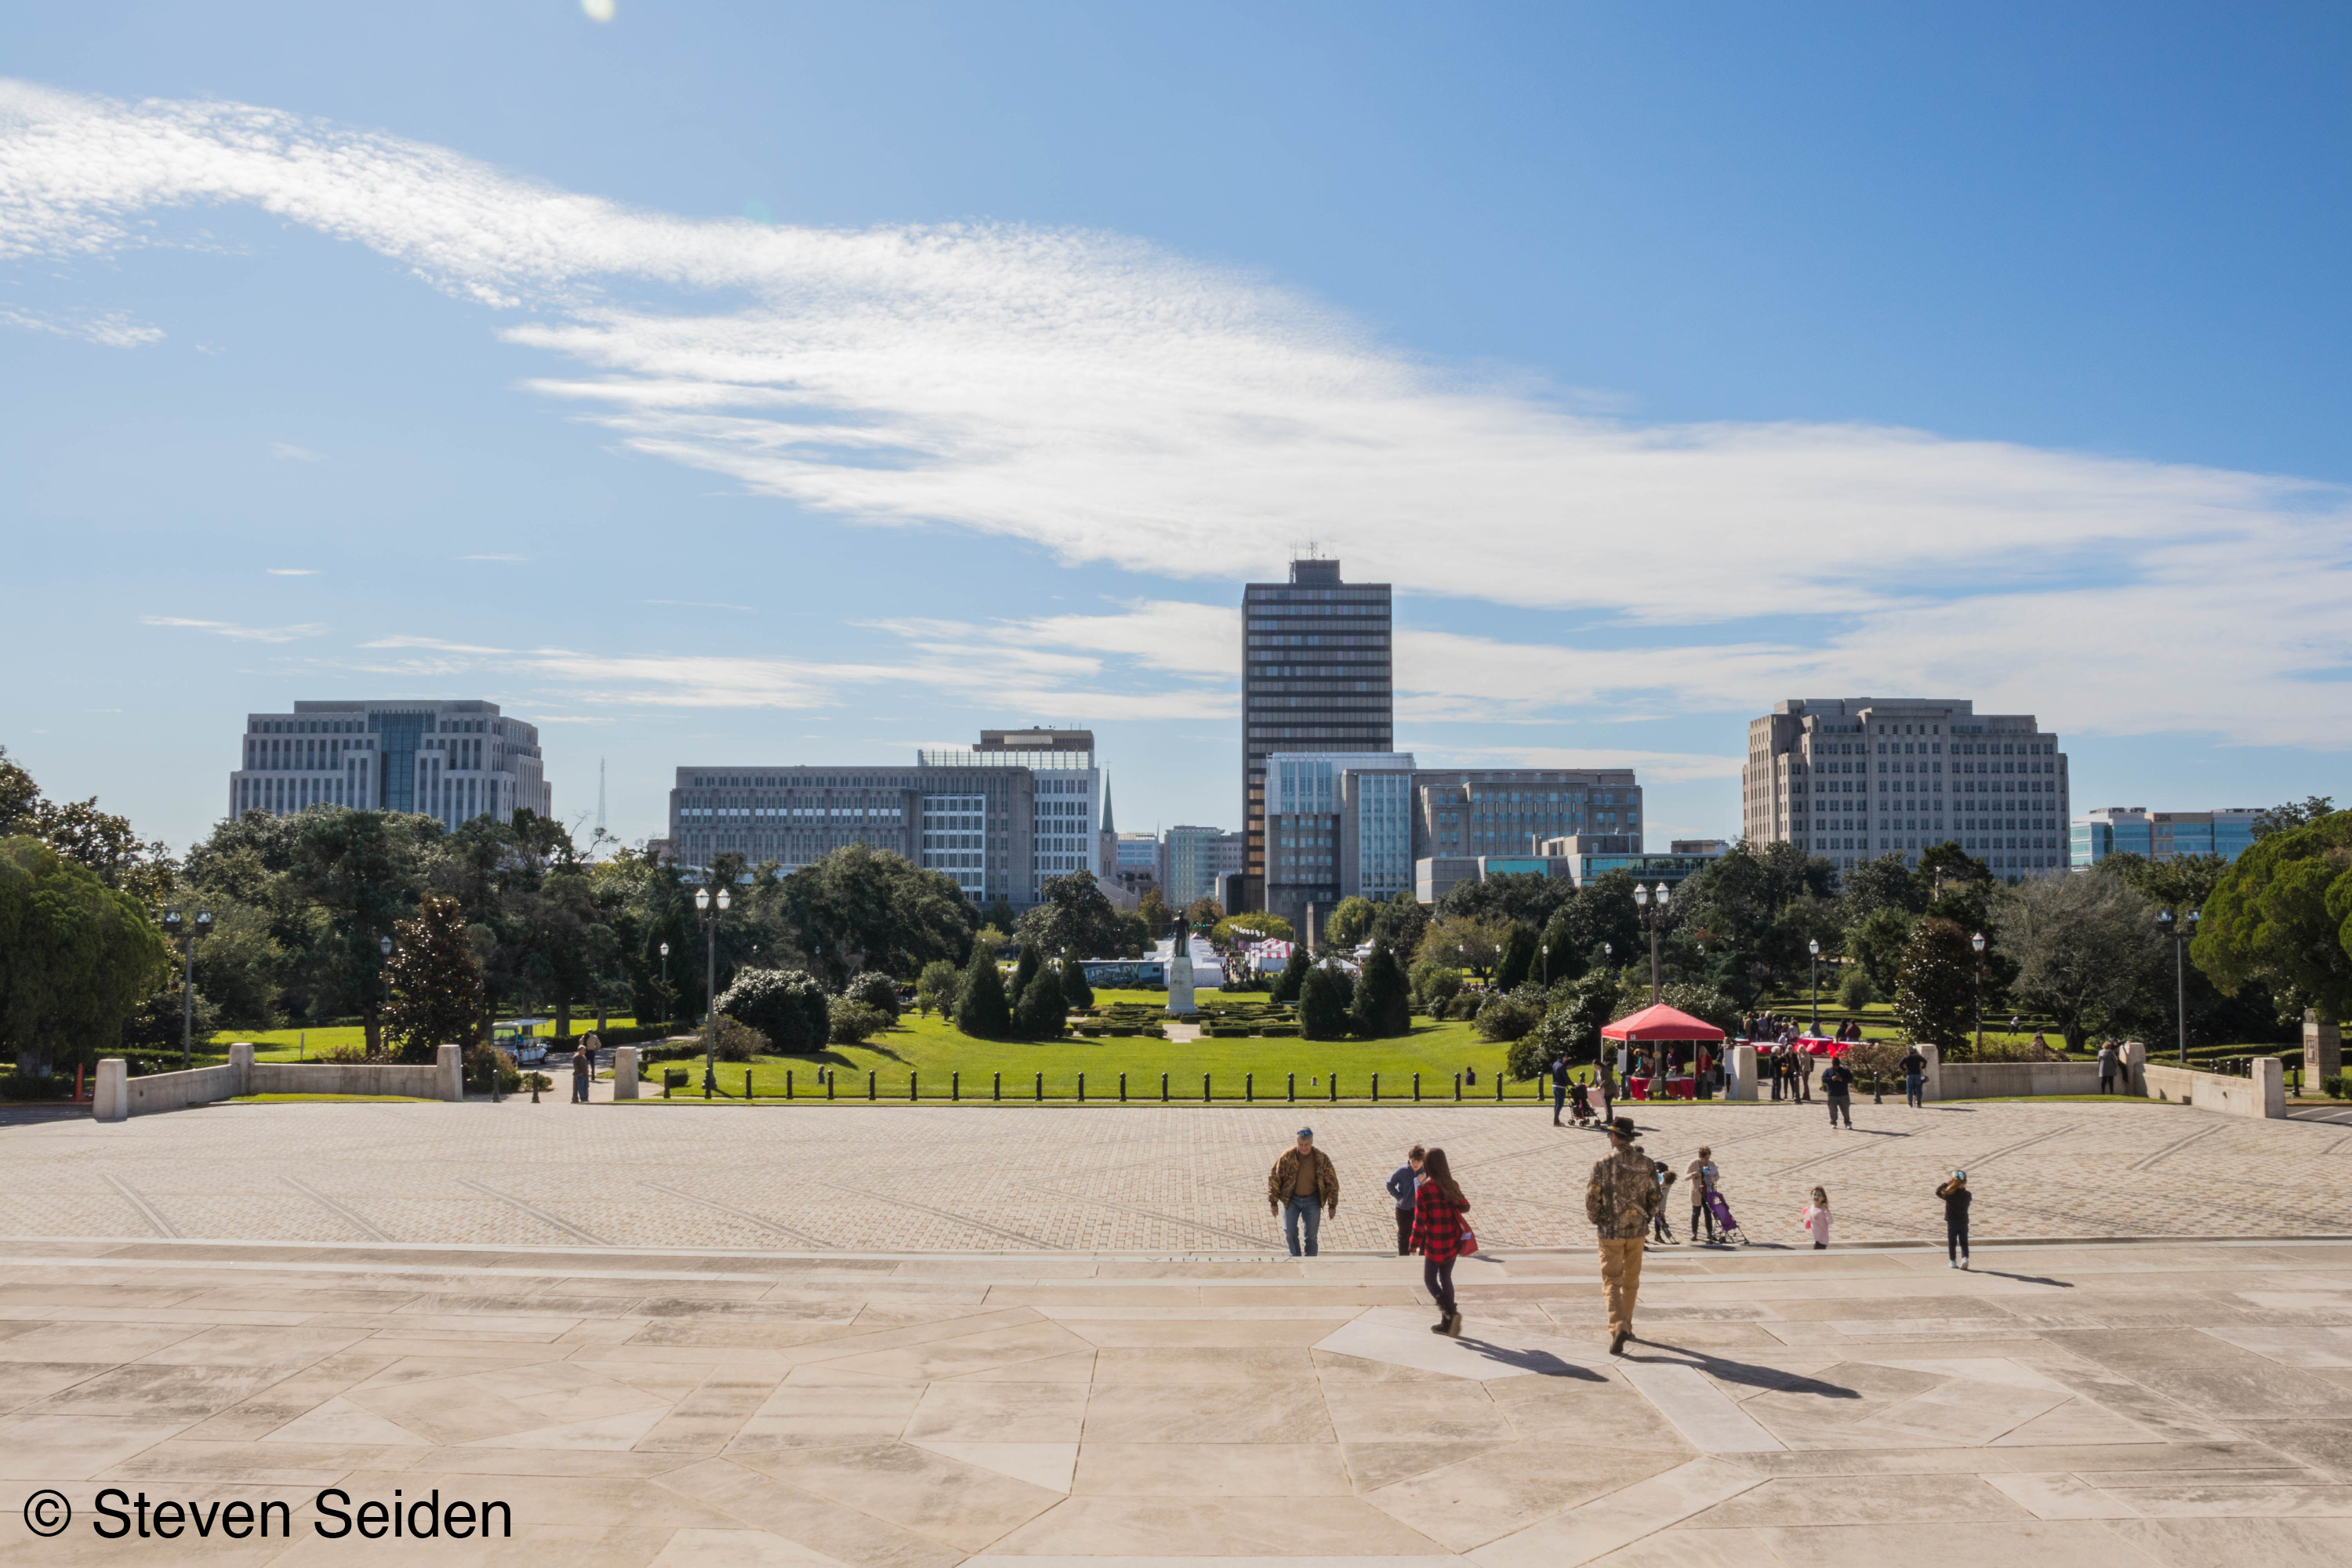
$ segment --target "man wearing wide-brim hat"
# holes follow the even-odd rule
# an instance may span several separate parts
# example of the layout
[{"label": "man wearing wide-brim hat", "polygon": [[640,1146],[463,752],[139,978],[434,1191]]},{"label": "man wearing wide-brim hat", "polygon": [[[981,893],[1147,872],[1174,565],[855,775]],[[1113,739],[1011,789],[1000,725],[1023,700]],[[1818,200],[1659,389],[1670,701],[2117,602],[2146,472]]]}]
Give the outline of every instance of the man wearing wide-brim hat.
[{"label": "man wearing wide-brim hat", "polygon": [[1652,1163],[1635,1141],[1636,1128],[1631,1117],[1618,1116],[1608,1124],[1612,1152],[1593,1165],[1586,1198],[1588,1217],[1596,1226],[1608,1311],[1612,1354],[1621,1353],[1632,1334],[1645,1241],[1664,1198]]}]

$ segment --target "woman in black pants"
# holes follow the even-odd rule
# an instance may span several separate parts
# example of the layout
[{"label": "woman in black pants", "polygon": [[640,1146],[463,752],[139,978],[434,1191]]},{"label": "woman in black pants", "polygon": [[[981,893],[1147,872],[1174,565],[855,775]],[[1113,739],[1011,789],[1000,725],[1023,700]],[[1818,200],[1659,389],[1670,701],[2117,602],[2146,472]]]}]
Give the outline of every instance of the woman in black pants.
[{"label": "woman in black pants", "polygon": [[1432,1331],[1459,1337],[1463,1321],[1456,1304],[1452,1277],[1454,1261],[1461,1252],[1469,1204],[1452,1175],[1443,1149],[1427,1149],[1423,1162],[1422,1181],[1415,1196],[1415,1216],[1411,1237],[1412,1247],[1424,1257],[1424,1283],[1442,1314]]},{"label": "woman in black pants", "polygon": [[1972,1195],[1967,1184],[1967,1173],[1963,1170],[1955,1170],[1950,1179],[1937,1189],[1937,1195],[1944,1201],[1947,1223],[1948,1267],[1963,1269],[1969,1268],[1969,1221]]}]

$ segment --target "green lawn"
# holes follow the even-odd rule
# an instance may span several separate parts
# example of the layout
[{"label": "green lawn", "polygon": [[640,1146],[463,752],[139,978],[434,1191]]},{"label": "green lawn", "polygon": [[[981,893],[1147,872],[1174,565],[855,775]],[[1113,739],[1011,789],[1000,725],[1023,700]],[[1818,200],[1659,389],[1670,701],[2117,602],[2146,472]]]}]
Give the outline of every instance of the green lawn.
[{"label": "green lawn", "polygon": [[[1242,1100],[1254,1073],[1255,1099],[1281,1100],[1295,1072],[1299,1100],[1328,1100],[1335,1071],[1342,1100],[1369,1100],[1377,1072],[1382,1099],[1410,1099],[1416,1070],[1426,1099],[1452,1099],[1454,1074],[1475,1069],[1478,1084],[1465,1098],[1491,1100],[1506,1047],[1479,1040],[1467,1024],[1417,1021],[1411,1037],[1381,1041],[1315,1042],[1294,1038],[1230,1038],[1177,1042],[1139,1037],[1017,1042],[979,1040],[962,1034],[939,1016],[910,1016],[867,1045],[830,1048],[819,1055],[719,1065],[718,1080],[730,1097],[740,1099],[747,1069],[756,1096],[782,1098],[790,1071],[796,1098],[823,1098],[819,1069],[837,1071],[836,1098],[865,1100],[871,1071],[877,1099],[906,1100],[912,1072],[922,1100],[950,1099],[952,1075],[961,1074],[961,1098],[985,1100],[1001,1073],[1004,1098],[1034,1101],[1042,1072],[1045,1099],[1075,1100],[1082,1073],[1088,1100],[1117,1100],[1119,1074],[1127,1073],[1129,1100],[1159,1099],[1160,1074],[1168,1074],[1171,1099],[1200,1101],[1206,1073],[1213,1099]],[[699,1060],[656,1065],[686,1068],[699,1097]],[[1534,1086],[1513,1084],[1505,1091],[1514,1100],[1528,1098]]]},{"label": "green lawn", "polygon": [[[256,1060],[284,1061],[316,1059],[330,1049],[363,1047],[365,1037],[364,1026],[350,1025],[269,1030],[225,1030],[217,1032],[209,1042],[198,1044],[194,1056],[197,1066],[226,1062],[230,1044],[249,1041],[257,1045]],[[584,1020],[573,1019],[574,1035],[593,1031],[594,1022],[593,1013]],[[634,1018],[615,1016],[609,1020],[609,1026],[615,1028],[633,1027]]]}]

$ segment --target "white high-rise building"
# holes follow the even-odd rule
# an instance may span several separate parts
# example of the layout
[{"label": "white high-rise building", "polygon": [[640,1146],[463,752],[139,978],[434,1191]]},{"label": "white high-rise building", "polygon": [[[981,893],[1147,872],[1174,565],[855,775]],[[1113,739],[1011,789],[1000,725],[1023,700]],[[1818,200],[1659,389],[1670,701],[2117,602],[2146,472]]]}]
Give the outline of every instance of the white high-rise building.
[{"label": "white high-rise building", "polygon": [[551,793],[535,726],[502,717],[498,705],[479,700],[299,701],[287,712],[248,714],[240,765],[231,773],[229,810],[234,817],[252,809],[287,816],[314,805],[410,812],[436,816],[449,828],[485,814],[506,821],[520,807],[551,816]]},{"label": "white high-rise building", "polygon": [[1859,699],[1785,700],[1751,723],[1748,754],[1743,769],[1743,838],[1753,846],[1784,841],[1846,869],[1881,855],[1895,853],[1915,865],[1922,850],[1950,840],[2007,878],[2046,872],[2067,865],[2070,814],[2067,757],[2032,715],[1978,715],[1967,700]]}]

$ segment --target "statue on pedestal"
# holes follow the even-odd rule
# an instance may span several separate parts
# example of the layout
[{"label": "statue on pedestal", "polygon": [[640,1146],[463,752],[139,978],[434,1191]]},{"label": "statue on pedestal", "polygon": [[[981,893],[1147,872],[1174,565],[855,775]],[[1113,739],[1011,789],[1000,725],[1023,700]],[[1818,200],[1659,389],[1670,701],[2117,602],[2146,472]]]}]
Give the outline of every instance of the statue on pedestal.
[{"label": "statue on pedestal", "polygon": [[1196,1016],[1197,1010],[1192,975],[1192,965],[1189,949],[1189,921],[1180,918],[1174,927],[1171,957],[1169,963],[1167,978],[1169,999],[1166,1010],[1169,1016],[1188,1017]]}]

